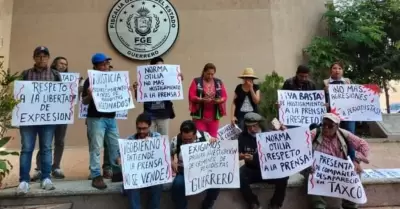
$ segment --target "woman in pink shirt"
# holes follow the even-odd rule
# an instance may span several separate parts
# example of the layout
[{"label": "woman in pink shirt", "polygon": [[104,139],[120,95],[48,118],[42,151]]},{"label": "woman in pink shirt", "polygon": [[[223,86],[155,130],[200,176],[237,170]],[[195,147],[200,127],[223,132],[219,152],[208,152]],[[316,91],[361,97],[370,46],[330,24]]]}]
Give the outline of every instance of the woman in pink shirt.
[{"label": "woman in pink shirt", "polygon": [[222,117],[226,115],[226,105],[227,95],[226,90],[221,80],[214,77],[216,70],[215,64],[208,63],[204,66],[201,77],[195,78],[192,82],[189,89],[189,106],[192,118],[196,125],[198,130],[207,132],[213,137],[217,137],[218,130],[219,126],[219,121]]}]

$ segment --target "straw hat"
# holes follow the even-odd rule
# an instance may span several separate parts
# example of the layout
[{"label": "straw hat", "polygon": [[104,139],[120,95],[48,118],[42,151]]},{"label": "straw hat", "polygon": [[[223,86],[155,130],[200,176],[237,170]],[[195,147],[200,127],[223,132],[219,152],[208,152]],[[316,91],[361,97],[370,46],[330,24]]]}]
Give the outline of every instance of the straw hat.
[{"label": "straw hat", "polygon": [[243,71],[242,75],[238,76],[238,78],[243,78],[241,79],[245,78],[249,78],[258,79],[258,77],[254,75],[254,70],[251,68],[247,68]]}]

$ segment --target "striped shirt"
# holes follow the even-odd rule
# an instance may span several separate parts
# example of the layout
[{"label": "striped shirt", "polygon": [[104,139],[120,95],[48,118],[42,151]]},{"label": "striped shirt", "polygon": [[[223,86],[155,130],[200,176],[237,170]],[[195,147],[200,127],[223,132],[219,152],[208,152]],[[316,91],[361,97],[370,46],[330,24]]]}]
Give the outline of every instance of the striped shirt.
[{"label": "striped shirt", "polygon": [[33,81],[56,81],[55,75],[51,68],[43,69],[43,70],[35,68],[31,68],[27,70],[26,71],[27,74],[24,80]]}]

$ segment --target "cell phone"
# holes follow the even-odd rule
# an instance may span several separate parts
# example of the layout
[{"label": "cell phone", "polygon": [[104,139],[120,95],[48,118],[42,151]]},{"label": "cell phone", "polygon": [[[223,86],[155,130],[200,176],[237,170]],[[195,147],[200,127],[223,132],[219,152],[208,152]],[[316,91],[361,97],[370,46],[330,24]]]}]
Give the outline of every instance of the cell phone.
[{"label": "cell phone", "polygon": [[280,121],[278,119],[274,118],[271,122],[271,123],[274,128],[274,129],[279,130],[280,130],[280,129],[282,125]]}]

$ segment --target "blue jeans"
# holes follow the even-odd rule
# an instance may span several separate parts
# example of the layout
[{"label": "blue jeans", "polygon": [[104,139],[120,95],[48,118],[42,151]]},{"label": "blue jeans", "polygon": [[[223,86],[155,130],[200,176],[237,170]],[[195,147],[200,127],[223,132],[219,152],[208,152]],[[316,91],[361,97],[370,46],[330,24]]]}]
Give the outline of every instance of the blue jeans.
[{"label": "blue jeans", "polygon": [[39,147],[41,174],[41,180],[43,180],[50,177],[51,170],[52,166],[52,145],[55,128],[55,125],[37,125],[35,126],[22,126],[19,128],[21,137],[21,141],[20,166],[20,177],[19,181],[22,182],[22,181],[29,182],[30,178],[29,173],[31,169],[32,155],[35,147],[36,139],[37,135],[39,139]]},{"label": "blue jeans", "polygon": [[[163,189],[162,185],[157,185],[150,187],[149,187],[145,189],[150,189],[150,199],[149,208],[152,209],[158,209],[162,208],[160,206],[161,197]],[[129,209],[140,209],[141,207],[141,203],[140,189],[133,189],[129,190],[126,190],[126,193],[128,197],[129,201]]]},{"label": "blue jeans", "polygon": [[[176,209],[187,209],[187,201],[185,193],[185,185],[184,176],[182,173],[178,173],[180,174],[177,174],[172,184],[171,192],[172,198],[172,202],[173,200]],[[202,209],[211,209],[218,196],[220,191],[220,189],[209,189],[207,190],[206,191],[206,196],[202,203]]]},{"label": "blue jeans", "polygon": [[356,122],[354,121],[342,121],[340,125],[340,127],[354,134],[355,134],[356,124]]},{"label": "blue jeans", "polygon": [[113,118],[87,118],[87,130],[89,138],[89,143],[90,165],[90,170],[92,179],[101,176],[100,156],[100,152],[105,140],[108,146],[109,159],[113,172],[116,173],[122,172],[121,171],[120,167],[116,164],[116,160],[119,155],[119,143],[118,145],[119,134],[116,120]]}]

